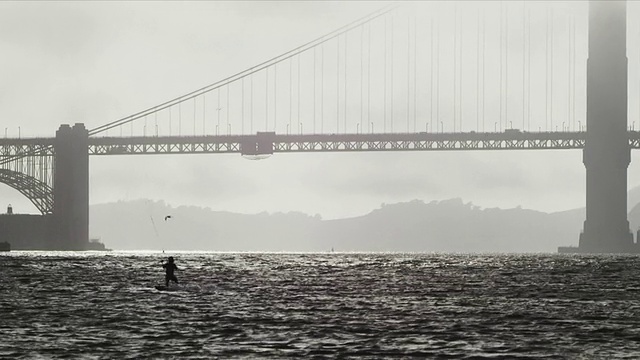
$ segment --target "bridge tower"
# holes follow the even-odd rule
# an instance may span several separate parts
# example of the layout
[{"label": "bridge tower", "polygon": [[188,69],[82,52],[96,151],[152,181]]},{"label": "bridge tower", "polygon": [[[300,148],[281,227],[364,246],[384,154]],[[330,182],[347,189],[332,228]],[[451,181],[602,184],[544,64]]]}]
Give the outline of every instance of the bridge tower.
[{"label": "bridge tower", "polygon": [[579,251],[589,253],[619,253],[638,252],[638,246],[634,242],[627,218],[627,169],[630,162],[630,149],[627,132],[627,75],[626,36],[626,1],[589,1],[589,52],[587,68],[587,130],[585,147],[583,151],[583,160],[586,170],[586,220],[584,224],[584,230],[579,239]]},{"label": "bridge tower", "polygon": [[89,180],[88,131],[84,125],[77,123],[72,127],[68,125],[61,125],[56,133],[55,148],[54,186],[53,190],[54,200],[53,214],[54,222],[51,234],[55,250],[86,250],[88,242],[89,214]]}]

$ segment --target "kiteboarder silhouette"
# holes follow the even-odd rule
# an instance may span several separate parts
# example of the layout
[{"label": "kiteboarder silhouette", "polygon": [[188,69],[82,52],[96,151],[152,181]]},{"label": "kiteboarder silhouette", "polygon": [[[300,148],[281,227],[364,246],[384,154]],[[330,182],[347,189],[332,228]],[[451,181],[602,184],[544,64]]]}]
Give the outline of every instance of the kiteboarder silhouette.
[{"label": "kiteboarder silhouette", "polygon": [[169,281],[172,281],[178,284],[178,280],[173,272],[178,269],[174,262],[174,258],[170,256],[165,264],[163,264],[163,268],[164,268],[166,272],[165,281],[165,287],[168,287],[169,283]]}]

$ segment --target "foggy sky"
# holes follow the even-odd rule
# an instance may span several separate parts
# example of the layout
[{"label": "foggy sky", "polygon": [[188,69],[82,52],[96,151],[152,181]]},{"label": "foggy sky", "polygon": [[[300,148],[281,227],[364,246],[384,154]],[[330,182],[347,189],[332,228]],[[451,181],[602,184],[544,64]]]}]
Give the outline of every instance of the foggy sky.
[{"label": "foggy sky", "polygon": [[[246,2],[0,2],[0,136],[18,137],[18,128],[22,137],[53,136],[60,124],[82,122],[92,128],[164,102],[243,70],[325,34],[384,6],[383,2]],[[238,155],[175,155],[90,157],[90,203],[98,203],[144,198],[163,200],[172,205],[198,205],[214,209],[246,213],[265,211],[300,211],[332,218],[364,214],[384,203],[421,199],[427,201],[459,197],[484,207],[523,207],[546,211],[556,211],[585,206],[585,176],[581,150],[559,151],[513,151],[290,154],[277,154],[266,160],[249,161]],[[0,184],[0,208],[12,203],[16,212],[36,213],[35,208],[16,191]],[[630,80],[629,121],[639,127],[637,98],[639,81]],[[629,171],[629,187],[640,185],[640,169],[637,152],[633,152]],[[629,48],[630,79],[640,79],[637,72],[638,48]],[[638,36],[638,21],[629,19],[629,38]],[[631,2],[628,13],[637,14],[640,7]],[[566,2],[566,8],[572,9],[575,2]]]}]

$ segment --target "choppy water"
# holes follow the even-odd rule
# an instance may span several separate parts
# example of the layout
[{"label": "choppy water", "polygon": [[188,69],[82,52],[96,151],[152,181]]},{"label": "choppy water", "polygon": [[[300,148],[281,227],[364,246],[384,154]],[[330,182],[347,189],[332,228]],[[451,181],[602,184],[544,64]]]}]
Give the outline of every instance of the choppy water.
[{"label": "choppy water", "polygon": [[372,254],[273,254],[175,253],[181,285],[176,292],[159,292],[152,287],[163,282],[162,261],[168,253],[117,253],[12,252],[0,256],[0,358],[223,358],[392,358],[630,358],[640,358],[640,256]]}]

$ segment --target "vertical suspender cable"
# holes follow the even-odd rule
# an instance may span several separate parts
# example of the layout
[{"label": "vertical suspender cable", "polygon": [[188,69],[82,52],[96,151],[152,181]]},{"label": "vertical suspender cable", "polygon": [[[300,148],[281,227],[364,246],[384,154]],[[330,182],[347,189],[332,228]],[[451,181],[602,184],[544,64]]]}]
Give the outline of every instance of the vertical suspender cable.
[{"label": "vertical suspender cable", "polygon": [[527,13],[527,130],[530,131],[531,129],[531,123],[530,125],[531,119],[531,18],[531,13],[529,10]]},{"label": "vertical suspender cable", "polygon": [[244,79],[243,77],[241,85],[242,84],[241,103],[241,109],[242,107],[241,116],[241,135],[243,135],[245,134],[244,127],[244,114],[245,110],[244,101],[244,92],[245,88],[244,83]]},{"label": "vertical suspender cable", "polygon": [[550,81],[549,88],[549,93],[550,97],[549,102],[549,123],[551,127],[551,131],[553,131],[553,8],[551,8],[551,31],[549,34],[549,41],[551,45],[551,56],[549,60],[550,61],[551,73],[549,76]]},{"label": "vertical suspender cable", "polygon": [[504,14],[503,7],[503,3],[501,0],[500,5],[500,29],[499,33],[500,41],[500,49],[499,72],[500,72],[499,79],[499,123],[502,128],[503,114],[503,72],[504,68],[503,61],[503,53],[504,49],[503,40],[504,26],[503,22]]},{"label": "vertical suspender cable", "polygon": [[231,131],[229,119],[230,117],[230,102],[229,104],[230,98],[230,84],[229,84],[226,86],[227,90],[227,102],[226,107],[227,107],[226,111],[227,123],[227,129],[228,135],[231,135]]},{"label": "vertical suspender cable", "polygon": [[480,105],[480,12],[479,8],[476,17],[477,22],[476,37],[476,95],[476,132],[480,132],[479,128],[480,108],[479,103]]},{"label": "vertical suspender cable", "polygon": [[293,92],[292,88],[293,84],[292,79],[292,67],[293,57],[289,59],[289,73],[290,87],[289,91],[290,95],[289,100],[290,105],[289,118],[289,126],[287,129],[287,134],[289,134],[290,128],[291,130],[292,120],[292,92]]},{"label": "vertical suspender cable", "polygon": [[[430,18],[430,119],[429,123],[433,126],[434,114],[434,71],[434,18],[433,13]],[[428,133],[428,124],[425,129]]]},{"label": "vertical suspender cable", "polygon": [[196,134],[196,118],[197,106],[196,101],[197,97],[194,97],[193,100],[193,136],[197,135]]},{"label": "vertical suspender cable", "polygon": [[386,133],[386,127],[387,105],[386,97],[387,93],[387,46],[388,42],[387,35],[387,15],[385,15],[384,30],[384,41],[383,54],[384,62],[383,69],[384,67],[383,76],[383,132]]},{"label": "vertical suspender cable", "polygon": [[321,47],[321,100],[320,112],[321,122],[321,128],[320,126],[321,133],[323,133],[323,129],[324,117],[323,118],[324,110],[324,42]]},{"label": "vertical suspender cable", "polygon": [[525,126],[526,112],[526,106],[525,102],[526,96],[526,2],[523,1],[522,16],[522,62],[523,66],[522,71],[522,82],[523,86],[522,93],[522,130],[526,130]]},{"label": "vertical suspender cable", "polygon": [[393,127],[394,117],[394,13],[392,11],[391,17],[390,39],[391,37],[390,49],[390,106],[390,132],[393,133],[394,131]]},{"label": "vertical suspender cable", "polygon": [[[363,97],[364,79],[364,69],[363,65],[364,65],[363,57],[364,51],[363,52],[364,42],[364,25],[362,25],[360,29],[361,29],[360,38],[360,71],[361,69],[360,78],[360,122],[359,124],[361,128],[363,125],[364,101]],[[359,130],[357,127],[357,133]]]},{"label": "vertical suspender cable", "polygon": [[576,42],[575,35],[576,27],[575,18],[576,17],[572,16],[572,32],[573,42],[572,40],[573,45],[572,49],[573,55],[573,78],[572,82],[573,90],[573,101],[572,105],[573,127],[575,131],[576,115],[575,107],[576,99],[576,63],[577,65],[576,56]]},{"label": "vertical suspender cable", "polygon": [[316,75],[317,69],[316,64],[317,56],[316,52],[317,48],[315,47],[314,46],[313,57],[313,134],[317,133],[316,132],[316,99],[317,101],[316,94]]},{"label": "vertical suspender cable", "polygon": [[508,10],[509,6],[507,4],[505,7],[504,22],[505,20],[505,38],[504,42],[505,50],[505,71],[504,94],[505,97],[504,102],[505,111],[504,112],[505,124],[504,128],[506,129],[510,127],[511,121],[510,123],[508,113],[509,97],[509,93],[508,89],[509,82],[508,77],[509,79],[509,56],[508,58],[509,50],[509,44],[508,40],[509,30],[509,21]]},{"label": "vertical suspender cable", "polygon": [[457,131],[456,130],[456,124],[458,109],[457,99],[458,85],[458,36],[458,6],[457,1],[454,6],[454,20],[453,43],[454,56],[453,77],[454,78],[453,85],[453,132]]},{"label": "vertical suspender cable", "polygon": [[407,15],[407,107],[406,112],[407,128],[406,132],[408,133],[410,130],[410,67],[411,63],[410,61],[411,57],[410,56],[411,52],[410,43],[411,45],[410,22],[410,15]]},{"label": "vertical suspender cable", "polygon": [[268,108],[268,96],[269,72],[269,67],[267,67],[266,70],[265,92],[265,132],[268,131],[268,113],[269,115]]},{"label": "vertical suspender cable", "polygon": [[[203,136],[207,135],[206,134],[206,94],[203,94]],[[244,81],[244,79],[242,82],[243,85]],[[244,91],[244,89],[241,90]]]},{"label": "vertical suspender cable", "polygon": [[274,81],[273,79],[274,85],[274,126],[273,128],[274,132],[277,131],[277,125],[276,127],[277,121],[277,72],[277,68],[278,64],[277,61],[274,65]]},{"label": "vertical suspender cable", "polygon": [[344,35],[344,53],[345,51],[344,58],[344,110],[344,133],[348,132],[347,131],[347,110],[348,106],[347,93],[347,67],[348,69],[347,54],[348,33],[347,31]]},{"label": "vertical suspender cable", "polygon": [[339,105],[340,97],[340,80],[340,53],[340,36],[338,36],[337,39],[337,45],[336,50],[337,62],[336,85],[336,134],[340,133],[339,132],[339,123],[340,103]]},{"label": "vertical suspender cable", "polygon": [[545,28],[546,26],[545,33],[545,131],[549,131],[549,70],[549,9],[547,8],[546,16],[545,21]]},{"label": "vertical suspender cable", "polygon": [[413,95],[414,99],[413,103],[414,107],[413,111],[414,117],[414,124],[413,131],[416,132],[417,130],[417,19],[414,13],[414,42],[413,46],[414,50],[414,64],[413,62],[414,67],[413,74],[414,74]]},{"label": "vertical suspender cable", "polygon": [[485,105],[486,83],[486,50],[486,26],[485,11],[483,7],[481,16],[482,20],[482,104],[482,130],[484,133],[486,129],[485,126]]},{"label": "vertical suspender cable", "polygon": [[[571,108],[572,88],[571,90],[572,72],[572,52],[571,47],[572,49],[571,26],[571,15],[569,15],[568,28],[568,48],[567,46],[568,54],[568,69],[567,73],[568,77],[567,90],[568,88],[567,95],[567,130],[571,125],[571,118],[572,120]],[[564,124],[562,131],[565,132]]]},{"label": "vertical suspender cable", "polygon": [[298,54],[297,59],[297,92],[298,90],[297,99],[298,99],[297,104],[297,109],[298,121],[300,124],[300,106],[301,102],[300,93],[300,86],[301,82],[300,71],[300,58],[301,54]]},{"label": "vertical suspender cable", "polygon": [[[370,115],[370,101],[371,95],[370,97],[371,87],[370,77],[371,73],[371,58],[370,54],[371,50],[371,25],[369,22],[368,27],[368,33],[367,58],[368,56],[367,63],[367,68],[368,76],[367,83],[368,87],[367,92],[367,112],[368,118],[367,116],[368,126],[371,122]],[[373,132],[373,127],[372,125],[371,132]]]},{"label": "vertical suspender cable", "polygon": [[[436,39],[437,43],[436,50],[436,96],[436,126],[440,121],[439,113],[440,97],[440,91],[439,82],[440,74],[439,70],[440,58],[440,17],[438,17],[436,24]],[[441,131],[444,132],[444,130],[442,127]]]},{"label": "vertical suspender cable", "polygon": [[254,74],[251,75],[250,84],[250,133],[253,134],[253,82]]},{"label": "vertical suspender cable", "polygon": [[464,61],[463,52],[464,47],[463,46],[463,36],[462,17],[462,13],[460,14],[459,29],[459,131],[463,132],[463,110],[464,106],[463,97],[463,65]]}]

